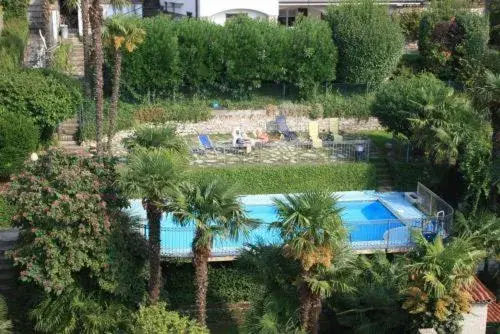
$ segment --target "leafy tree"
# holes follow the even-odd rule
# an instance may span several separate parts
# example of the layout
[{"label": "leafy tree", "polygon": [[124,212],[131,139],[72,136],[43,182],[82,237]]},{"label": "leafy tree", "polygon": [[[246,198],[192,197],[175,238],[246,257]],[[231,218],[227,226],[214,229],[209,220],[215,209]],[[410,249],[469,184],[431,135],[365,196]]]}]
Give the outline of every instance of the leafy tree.
[{"label": "leafy tree", "polygon": [[167,311],[165,303],[159,303],[155,305],[146,307],[141,306],[141,307],[134,317],[135,324],[132,332],[139,334],[168,334],[172,333],[191,334],[208,334],[209,332],[205,327],[200,325],[186,317],[180,316],[177,312]]},{"label": "leafy tree", "polygon": [[148,236],[150,263],[149,292],[150,303],[154,305],[158,302],[160,292],[161,280],[160,245],[161,222],[162,212],[161,206],[167,196],[171,194],[172,190],[180,179],[185,165],[185,159],[177,153],[163,149],[147,149],[139,148],[130,155],[127,166],[122,172],[120,182],[122,188],[129,195],[136,198],[142,198],[143,204],[147,212],[148,224]]},{"label": "leafy tree", "polygon": [[167,211],[172,213],[173,221],[183,227],[194,223],[195,233],[192,245],[193,253],[193,264],[195,268],[196,284],[197,289],[196,300],[198,311],[198,320],[201,325],[206,325],[206,299],[208,283],[208,260],[211,254],[214,239],[218,237],[236,240],[242,235],[247,235],[250,229],[256,226],[258,222],[247,217],[245,211],[238,199],[235,187],[218,180],[214,180],[197,184],[184,183],[179,186],[179,190],[167,203]]},{"label": "leafy tree", "polygon": [[445,245],[439,236],[433,241],[427,241],[422,234],[416,232],[415,237],[416,246],[407,256],[409,262],[404,266],[409,278],[408,286],[405,291],[405,301],[402,306],[410,313],[413,328],[431,327],[436,329],[439,333],[458,332],[460,326],[459,322],[462,318],[462,313],[469,311],[471,298],[466,289],[473,282],[476,269],[478,264],[484,257],[486,253],[475,248],[471,238],[455,238]]},{"label": "leafy tree", "polygon": [[331,6],[328,11],[327,18],[331,25],[333,33],[333,40],[339,51],[338,75],[341,82],[359,84],[378,84],[390,76],[395,69],[403,52],[404,40],[401,30],[397,22],[392,21],[387,13],[388,9],[370,0],[365,0],[360,3],[350,2],[344,3],[339,6]]},{"label": "leafy tree", "polygon": [[337,203],[337,199],[325,192],[309,192],[299,195],[286,195],[283,200],[278,198],[274,200],[279,221],[272,223],[270,227],[278,230],[284,243],[283,250],[285,255],[300,262],[301,270],[297,284],[299,293],[301,321],[302,329],[309,332],[316,333],[318,329],[318,320],[322,303],[322,298],[329,296],[335,290],[345,291],[351,289],[344,281],[327,279],[332,273],[332,261],[339,261],[343,255],[342,249],[346,239],[346,232],[342,224],[340,216],[341,210]]},{"label": "leafy tree", "polygon": [[403,134],[409,138],[412,134],[412,125],[410,119],[416,119],[423,118],[426,114],[425,108],[439,103],[449,96],[453,94],[453,90],[440,80],[431,74],[424,73],[416,76],[400,76],[389,82],[380,86],[376,93],[376,97],[371,109],[373,114],[379,119],[381,123],[391,131],[398,134]]},{"label": "leafy tree", "polygon": [[418,9],[414,9],[410,10],[405,10],[398,12],[393,13],[393,19],[398,22],[401,28],[407,42],[413,42],[418,40],[418,36],[420,21],[422,15],[422,11]]},{"label": "leafy tree", "polygon": [[[330,82],[335,79],[337,60],[337,50],[331,39],[331,30],[326,22],[303,17],[299,19],[290,34],[289,48],[286,49],[288,62],[287,67],[287,75],[290,80],[299,90],[302,96],[306,96],[311,93],[315,92],[320,84]],[[279,40],[278,43],[283,43]]]},{"label": "leafy tree", "polygon": [[384,253],[375,253],[372,257],[362,256],[357,258],[354,274],[355,278],[352,284],[356,291],[349,293],[335,294],[332,303],[337,318],[342,325],[353,329],[355,333],[390,333],[403,332],[407,319],[407,314],[401,307],[403,299],[399,292],[406,287],[406,280],[403,269],[399,260],[391,262]]},{"label": "leafy tree", "polygon": [[109,122],[107,138],[107,148],[108,154],[111,154],[111,145],[114,134],[115,124],[118,111],[118,105],[120,93],[120,81],[122,66],[122,51],[125,50],[132,53],[143,41],[145,37],[145,31],[137,26],[139,26],[138,20],[133,20],[113,17],[105,21],[105,27],[103,35],[105,45],[109,47],[114,55],[114,60],[113,83],[110,108],[109,113]]}]

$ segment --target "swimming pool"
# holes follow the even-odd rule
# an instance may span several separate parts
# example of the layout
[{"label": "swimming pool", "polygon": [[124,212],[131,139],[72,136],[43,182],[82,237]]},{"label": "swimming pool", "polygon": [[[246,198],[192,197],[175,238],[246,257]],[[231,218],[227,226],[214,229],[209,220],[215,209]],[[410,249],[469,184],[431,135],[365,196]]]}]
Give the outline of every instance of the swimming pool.
[{"label": "swimming pool", "polygon": [[[410,232],[408,226],[417,227],[422,224],[423,214],[417,210],[409,203],[404,201],[402,193],[392,193],[394,197],[380,197],[374,192],[363,192],[363,196],[354,193],[360,192],[346,192],[340,193],[339,207],[343,208],[341,217],[348,231],[348,239],[353,249],[360,250],[367,250],[386,249],[390,247],[407,247],[410,242]],[[268,244],[280,243],[281,239],[278,231],[269,229],[269,224],[277,219],[275,209],[272,203],[273,198],[279,195],[242,196],[242,203],[251,218],[259,219],[262,223],[259,227],[251,231],[248,237],[233,241],[218,238],[214,239],[213,256],[236,255],[246,244],[260,242]],[[190,256],[192,239],[194,234],[194,226],[179,227],[173,223],[171,217],[163,216],[161,224],[161,251],[164,256]],[[140,216],[145,222],[145,214],[140,201],[131,201],[131,214]],[[143,231],[147,236],[147,225]]]}]

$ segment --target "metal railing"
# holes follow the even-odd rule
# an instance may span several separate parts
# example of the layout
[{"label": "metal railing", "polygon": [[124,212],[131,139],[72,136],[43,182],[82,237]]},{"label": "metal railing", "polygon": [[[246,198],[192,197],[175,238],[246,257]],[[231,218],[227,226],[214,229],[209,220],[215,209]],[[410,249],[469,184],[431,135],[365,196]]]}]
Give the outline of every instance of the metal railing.
[{"label": "metal railing", "polygon": [[282,141],[270,143],[257,143],[249,149],[245,147],[233,147],[231,143],[215,145],[215,150],[205,150],[198,147],[191,149],[193,153],[191,163],[198,166],[210,165],[247,164],[285,164],[308,163],[329,163],[343,161],[353,161],[366,162],[370,161],[370,140],[345,140],[336,142],[332,141],[323,141],[321,147],[314,148],[311,141],[294,141],[288,142]]},{"label": "metal railing", "polygon": [[451,231],[451,227],[454,213],[454,209],[440,197],[428,188],[419,182],[417,184],[417,192],[416,190],[417,197],[416,204],[419,209],[432,219],[442,226],[441,227],[445,234],[448,235]]},{"label": "metal railing", "polygon": [[[352,221],[344,222],[348,232],[348,241],[354,251],[366,253],[372,253],[376,251],[399,252],[406,251],[414,245],[412,230],[419,230],[426,235],[434,235],[438,233],[440,227],[435,220],[423,218],[410,220],[392,219],[360,222]],[[260,242],[267,244],[280,244],[282,241],[277,230],[269,230],[269,223],[263,223],[257,228],[251,231],[249,235],[236,241],[225,239],[218,237],[214,239],[212,249],[212,257],[237,256],[249,244]],[[161,254],[166,257],[192,257],[191,246],[195,231],[195,227],[169,227],[161,229]],[[145,225],[142,232],[147,236],[148,229]]]}]

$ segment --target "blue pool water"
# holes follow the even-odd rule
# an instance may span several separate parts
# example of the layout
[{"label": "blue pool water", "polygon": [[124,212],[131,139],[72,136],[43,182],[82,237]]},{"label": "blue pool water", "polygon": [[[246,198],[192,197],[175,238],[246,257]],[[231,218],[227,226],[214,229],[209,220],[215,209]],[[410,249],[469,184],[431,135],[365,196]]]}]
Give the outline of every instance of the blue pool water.
[{"label": "blue pool water", "polygon": [[[384,234],[391,229],[404,227],[391,212],[379,201],[347,201],[343,202],[339,202],[339,206],[343,208],[342,215],[342,219],[349,233],[349,240],[354,243],[371,242],[384,242]],[[280,242],[280,237],[278,231],[274,230],[269,230],[268,225],[272,222],[277,220],[275,209],[271,204],[267,205],[256,205],[246,204],[245,208],[251,218],[259,219],[262,223],[259,227],[252,231],[248,237],[235,241],[215,239],[213,249],[214,253],[225,250],[231,252],[231,250],[241,249],[247,243],[255,243],[260,241],[268,244]],[[181,227],[174,225],[170,217],[163,217],[162,224],[161,246],[163,254],[172,255],[180,255],[189,253],[194,232],[194,226]]]}]

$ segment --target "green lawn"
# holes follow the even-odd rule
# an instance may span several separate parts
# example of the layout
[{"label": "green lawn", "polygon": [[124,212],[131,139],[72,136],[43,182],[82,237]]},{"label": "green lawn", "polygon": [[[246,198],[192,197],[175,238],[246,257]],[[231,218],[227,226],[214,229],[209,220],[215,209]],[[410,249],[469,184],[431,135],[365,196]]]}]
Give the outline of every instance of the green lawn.
[{"label": "green lawn", "polygon": [[344,163],[340,164],[308,165],[281,165],[277,166],[263,165],[219,167],[206,167],[189,170],[188,176],[189,180],[213,179],[218,177],[238,186],[241,194],[289,193],[316,190],[338,191],[376,189],[376,173],[375,168],[372,164],[364,163]]}]

